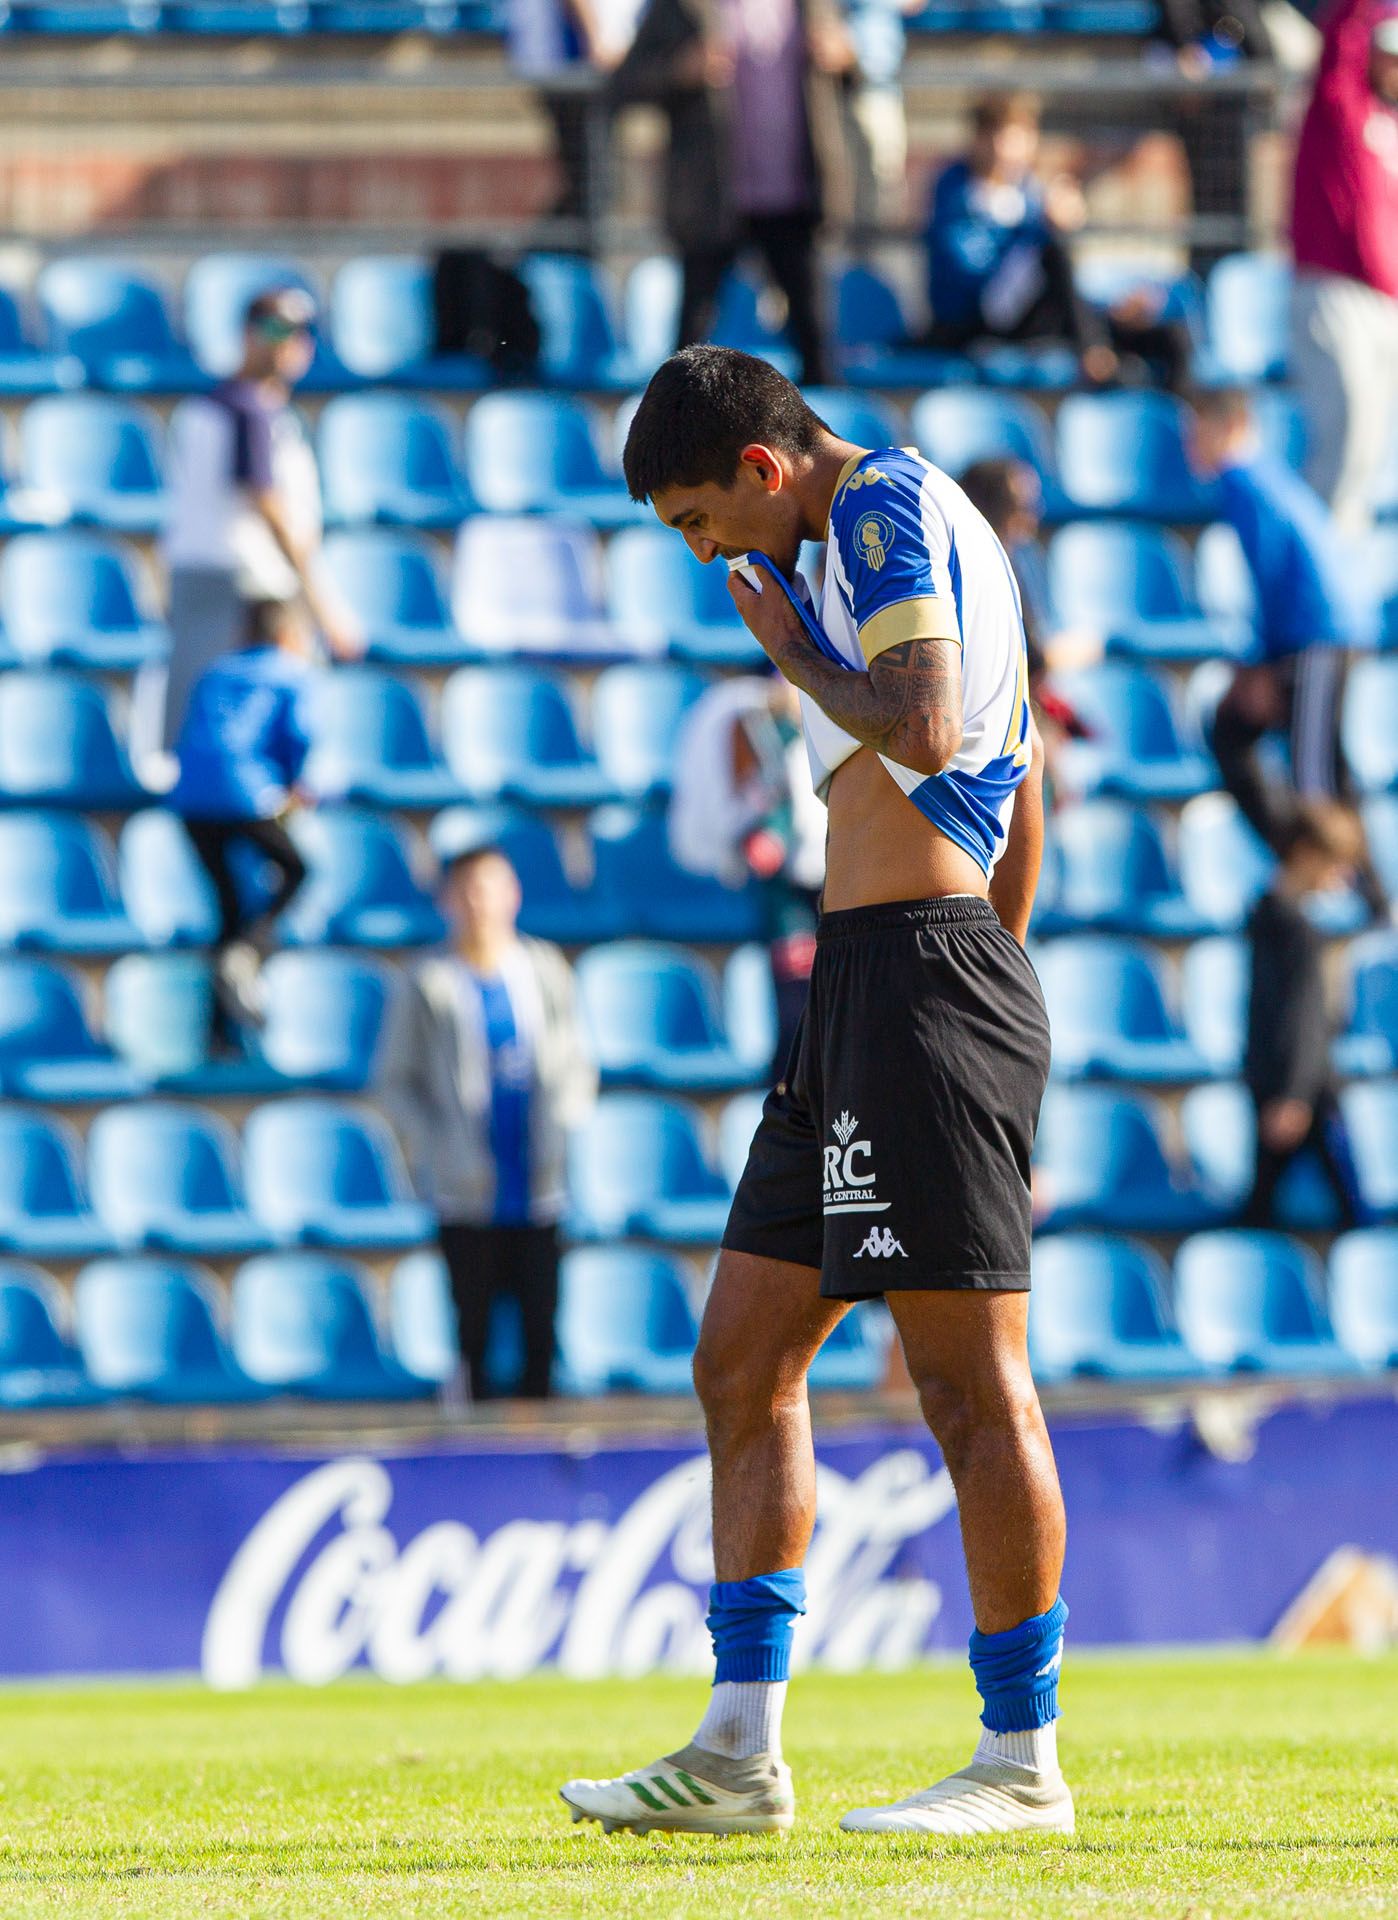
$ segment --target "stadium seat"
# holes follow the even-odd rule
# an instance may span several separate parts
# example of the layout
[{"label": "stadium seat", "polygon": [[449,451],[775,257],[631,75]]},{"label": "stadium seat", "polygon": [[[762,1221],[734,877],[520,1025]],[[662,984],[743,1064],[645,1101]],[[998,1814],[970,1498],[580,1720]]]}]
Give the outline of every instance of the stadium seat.
[{"label": "stadium seat", "polygon": [[1202,614],[1189,582],[1189,555],[1178,537],[1157,528],[1128,524],[1085,523],[1060,529],[1050,540],[1047,565],[1050,599],[1062,626],[1099,633],[1111,652],[1164,661],[1189,661],[1241,650],[1245,635],[1238,626],[1218,623]]},{"label": "stadium seat", "polygon": [[[184,335],[201,367],[219,379],[233,374],[241,360],[246,310],[255,297],[275,288],[298,287],[316,299],[317,290],[297,263],[280,256],[232,252],[207,255],[192,262],[184,281]],[[312,366],[302,386],[302,391],[324,391],[348,384],[351,377],[319,338]]]},{"label": "stadium seat", "polygon": [[1372,528],[1360,547],[1358,556],[1366,587],[1378,614],[1377,645],[1391,653],[1398,650],[1398,531],[1391,524]]},{"label": "stadium seat", "polygon": [[6,639],[22,660],[30,664],[74,666],[112,671],[132,670],[164,656],[169,638],[156,616],[147,582],[134,557],[118,542],[83,530],[21,535],[8,542],[0,559],[0,614]]},{"label": "stadium seat", "polygon": [[697,672],[657,663],[608,667],[595,681],[592,694],[592,717],[598,761],[612,790],[629,801],[664,795],[671,785],[676,740],[686,715],[706,689],[707,681]]},{"label": "stadium seat", "polygon": [[626,342],[639,368],[652,370],[677,348],[682,273],[675,257],[657,255],[640,260],[627,276],[621,295]]},{"label": "stadium seat", "polygon": [[1056,677],[1056,685],[1088,728],[1090,738],[1064,742],[1055,764],[1056,777],[1065,791],[1143,800],[1179,800],[1212,788],[1217,777],[1214,762],[1194,743],[1185,739],[1167,684],[1147,668],[1122,662],[1110,662]]},{"label": "stadium seat", "polygon": [[[1251,1100],[1243,1087],[1230,1081],[1194,1088],[1185,1095],[1180,1110],[1182,1133],[1200,1185],[1224,1218],[1239,1215],[1251,1192],[1255,1165],[1255,1119]],[[1335,1201],[1318,1162],[1307,1152],[1293,1161],[1279,1185],[1276,1197],[1277,1217],[1283,1226],[1300,1231],[1322,1231],[1339,1224]]]},{"label": "stadium seat", "polygon": [[203,954],[167,952],[128,954],[108,969],[105,982],[105,1033],[132,1075],[148,1085],[204,1097],[266,1087],[275,1076],[233,1070],[233,1061],[208,1061],[214,989],[210,964]]},{"label": "stadium seat", "polygon": [[157,530],[165,510],[160,461],[161,431],[155,416],[141,403],[108,395],[64,393],[35,400],[24,410],[19,423],[19,485],[40,521],[89,523],[119,531],[147,533]]},{"label": "stadium seat", "polygon": [[116,897],[114,862],[110,846],[104,835],[79,817],[33,812],[0,815],[0,947],[107,953],[140,944],[140,936]]},{"label": "stadium seat", "polygon": [[611,661],[637,651],[606,616],[601,547],[594,529],[549,519],[499,516],[468,520],[457,538],[452,583],[452,605],[456,623],[468,646],[491,658],[530,655],[564,661]]},{"label": "stadium seat", "polygon": [[659,939],[715,943],[761,938],[765,923],[763,898],[757,886],[729,887],[710,877],[691,874],[678,866],[670,852],[664,814],[619,807],[604,809],[593,817],[592,830],[596,856],[596,886],[617,924],[629,932]]},{"label": "stadium seat", "polygon": [[623,390],[644,381],[651,366],[641,364],[621,339],[613,316],[611,293],[602,271],[595,263],[575,255],[530,254],[519,270],[529,292],[532,308],[541,330],[540,370],[544,379],[563,389]]},{"label": "stadium seat", "polygon": [[501,807],[450,808],[435,818],[428,836],[439,861],[448,862],[471,849],[487,845],[504,851],[520,878],[523,900],[519,927],[528,936],[569,944],[607,939],[632,929],[618,919],[614,904],[602,895],[600,888],[574,885],[566,868],[558,839],[550,824],[514,809]]},{"label": "stadium seat", "polygon": [[67,390],[82,385],[84,378],[84,367],[75,355],[39,349],[27,338],[17,298],[9,289],[0,288],[0,396],[25,397]]},{"label": "stadium seat", "polygon": [[406,1256],[397,1263],[392,1273],[389,1312],[393,1351],[400,1365],[418,1378],[442,1386],[453,1380],[461,1367],[456,1314],[444,1261],[439,1251],[425,1249]]},{"label": "stadium seat", "polygon": [[1346,1076],[1390,1074],[1398,1070],[1398,933],[1385,929],[1362,934],[1349,944],[1346,956],[1349,986],[1347,1031],[1336,1041],[1335,1056],[1339,1071]]},{"label": "stadium seat", "polygon": [[428,404],[404,393],[380,391],[340,395],[326,403],[316,432],[327,522],[351,525],[374,523],[425,528],[453,528],[474,506],[451,449],[448,421]]},{"label": "stadium seat", "polygon": [[1362,809],[1370,853],[1390,900],[1398,897],[1398,794],[1372,795],[1364,803]]},{"label": "stadium seat", "polygon": [[910,344],[910,331],[897,293],[883,277],[864,265],[850,265],[837,274],[834,289],[834,324],[842,370],[850,385],[863,388],[940,387],[956,381],[972,381],[976,375],[965,357]]},{"label": "stadium seat", "polygon": [[145,1258],[130,1260],[100,1260],[86,1266],[74,1283],[74,1326],[85,1365],[92,1380],[107,1391],[170,1404],[228,1403],[262,1398],[261,1389],[237,1367],[221,1334],[218,1284],[206,1270],[179,1262]]},{"label": "stadium seat", "polygon": [[0,1090],[5,1096],[56,1102],[121,1099],[136,1091],[140,1083],[127,1064],[113,1055],[92,1033],[77,984],[67,973],[47,961],[0,957]]},{"label": "stadium seat", "polygon": [[1070,1077],[1164,1083],[1195,1080],[1209,1073],[1209,1064],[1182,1032],[1168,1004],[1157,961],[1147,947],[1131,941],[1087,935],[1051,941],[1034,956],[1051,1018],[1054,1069]]},{"label": "stadium seat", "polygon": [[1290,260],[1280,254],[1241,253],[1225,257],[1213,265],[1207,284],[1208,348],[1204,363],[1207,374],[1221,383],[1251,383],[1284,377],[1289,343],[1292,270]]},{"label": "stadium seat", "polygon": [[432,270],[424,259],[410,255],[361,256],[348,262],[337,271],[331,298],[331,335],[338,360],[358,379],[390,382],[400,386],[446,390],[473,390],[488,384],[487,364],[475,356],[464,354],[440,356],[435,353]]},{"label": "stadium seat", "polygon": [[430,808],[461,798],[462,788],[442,760],[440,751],[429,735],[426,719],[409,682],[377,667],[340,667],[318,675],[307,703],[312,744],[301,778],[322,799],[389,808]]},{"label": "stadium seat", "polygon": [[118,863],[122,898],[135,930],[125,944],[144,944],[155,947],[209,944],[217,931],[218,917],[212,885],[190,844],[181,821],[169,810],[152,808],[129,819],[123,827],[118,846]]},{"label": "stadium seat", "polygon": [[1178,938],[1213,930],[1213,924],[1182,891],[1173,862],[1159,828],[1146,809],[1113,800],[1088,800],[1059,810],[1052,829],[1061,869],[1055,907],[1063,924]]},{"label": "stadium seat", "polygon": [[1398,1080],[1390,1079],[1351,1085],[1343,1091],[1341,1104],[1350,1136],[1361,1198],[1374,1221],[1398,1216]]},{"label": "stadium seat", "polygon": [[747,1086],[769,1062],[744,1060],[729,1046],[718,985],[707,963],[666,946],[637,941],[610,943],[582,955],[576,972],[581,1004],[604,1085],[618,1084],[665,1089],[713,1090]]},{"label": "stadium seat", "polygon": [[161,0],[31,0],[11,9],[23,30],[30,33],[51,33],[57,35],[104,35],[151,32],[160,24]]},{"label": "stadium seat", "polygon": [[1195,940],[1186,948],[1181,963],[1184,1030],[1212,1073],[1230,1075],[1239,1071],[1244,1049],[1250,981],[1250,964],[1246,944],[1236,937],[1218,936]]},{"label": "stadium seat", "polygon": [[1242,656],[1251,646],[1256,626],[1256,595],[1251,573],[1234,529],[1226,523],[1216,522],[1204,528],[1196,545],[1194,557],[1195,581],[1199,603],[1217,638],[1216,653]]},{"label": "stadium seat", "polygon": [[310,7],[306,0],[173,0],[167,0],[165,11],[171,25],[184,32],[221,36],[241,36],[247,34],[278,35],[300,33],[310,24]]},{"label": "stadium seat", "polygon": [[743,624],[728,590],[726,567],[699,563],[680,539],[658,527],[636,527],[615,535],[608,553],[612,615],[633,653],[654,655],[669,650],[676,658],[699,665],[760,667],[766,656]]},{"label": "stadium seat", "polygon": [[82,1256],[109,1248],[112,1238],[91,1208],[80,1174],[81,1155],[76,1135],[65,1123],[13,1105],[0,1106],[0,1246],[41,1257]]},{"label": "stadium seat", "polygon": [[311,871],[279,923],[280,938],[292,945],[342,944],[393,947],[431,943],[441,938],[444,926],[436,909],[414,877],[407,846],[390,820],[365,810],[327,807],[305,814],[297,820],[294,838]]},{"label": "stadium seat", "polygon": [[249,1200],[255,1215],[280,1244],[340,1246],[411,1246],[429,1237],[435,1225],[430,1211],[413,1197],[401,1155],[387,1124],[369,1110],[338,1101],[305,1097],[260,1106],[250,1116],[243,1131]]},{"label": "stadium seat", "polygon": [[273,954],[265,964],[259,985],[266,1010],[260,1046],[267,1064],[291,1082],[352,1091],[361,1090],[371,1078],[393,973],[383,962],[348,953],[308,950]]},{"label": "stadium seat", "polygon": [[770,309],[762,287],[741,266],[729,268],[721,287],[711,336],[716,342],[767,360],[793,381],[797,375],[797,357],[789,342],[789,333],[784,317],[781,325],[774,325],[769,315],[780,309]]},{"label": "stadium seat", "polygon": [[1010,459],[1029,465],[1039,477],[1046,518],[1059,518],[1066,509],[1046,420],[1042,410],[1030,401],[999,392],[956,387],[925,393],[913,406],[911,420],[913,439],[927,457],[958,479],[972,464],[989,458]]},{"label": "stadium seat", "polygon": [[124,747],[117,740],[102,690],[91,681],[69,673],[35,669],[0,676],[0,805],[71,807],[122,812],[143,804],[150,797],[135,779]]},{"label": "stadium seat", "polygon": [[1168,1380],[1199,1373],[1199,1363],[1186,1349],[1168,1317],[1169,1277],[1162,1261],[1149,1248],[1131,1240],[1099,1234],[1066,1234],[1038,1241],[1033,1249],[1033,1290],[1030,1297],[1030,1349],[1035,1375],[1043,1381],[1079,1377],[1121,1380]]},{"label": "stadium seat", "polygon": [[465,466],[473,495],[487,512],[505,515],[538,512],[563,514],[604,528],[639,521],[650,509],[631,501],[619,475],[606,472],[597,447],[594,428],[583,406],[570,396],[531,392],[494,392],[477,401],[469,413],[465,431]]},{"label": "stadium seat", "polygon": [[632,1391],[688,1395],[692,1390],[692,1357],[699,1330],[678,1262],[660,1253],[635,1247],[610,1246],[572,1250],[561,1264],[558,1322],[558,1360],[561,1391],[578,1396]]},{"label": "stadium seat", "polygon": [[729,1187],[709,1156],[697,1111],[686,1103],[650,1094],[605,1094],[588,1123],[570,1140],[570,1188],[575,1236],[587,1240],[636,1237],[679,1243],[712,1245],[720,1239],[729,1210]]},{"label": "stadium seat", "polygon": [[1360,789],[1366,792],[1398,791],[1398,658],[1386,657],[1356,661],[1348,677],[1342,722],[1342,744],[1349,766]]},{"label": "stadium seat", "polygon": [[584,736],[566,684],[539,667],[521,666],[464,667],[452,675],[443,692],[442,729],[454,781],[460,790],[477,799],[553,807],[585,807],[610,799],[615,791]]},{"label": "stadium seat", "polygon": [[245,1207],[238,1174],[237,1140],[227,1122],[208,1110],[152,1100],[107,1108],[95,1118],[88,1139],[89,1173],[96,1210],[111,1238],[121,1247],[187,1251],[208,1256],[257,1248],[267,1244],[267,1233]]},{"label": "stadium seat", "polygon": [[59,1289],[47,1273],[25,1261],[0,1260],[0,1407],[9,1410],[87,1405],[102,1400],[105,1394],[88,1379],[80,1358],[61,1330],[66,1317]]},{"label": "stadium seat", "polygon": [[752,1141],[761,1119],[766,1097],[764,1091],[752,1090],[736,1094],[724,1103],[718,1122],[718,1162],[730,1189],[736,1189],[746,1165]]},{"label": "stadium seat", "polygon": [[1231,1372],[1342,1373],[1352,1371],[1354,1362],[1335,1340],[1323,1307],[1323,1282],[1318,1260],[1310,1250],[1282,1233],[1233,1231],[1198,1234],[1181,1245],[1175,1260],[1176,1306],[1180,1329],[1191,1352],[1206,1365]]},{"label": "stadium seat", "polygon": [[1058,467],[1064,489],[1077,512],[1134,516],[1173,523],[1196,524],[1213,517],[1213,493],[1191,473],[1184,454],[1182,403],[1158,391],[1121,391],[1110,393],[1070,395],[1062,404],[1057,417]]},{"label": "stadium seat", "polygon": [[366,640],[365,659],[398,667],[458,664],[468,652],[454,625],[435,548],[425,536],[412,532],[375,528],[338,531],[327,536],[320,559],[331,591],[340,597]]},{"label": "stadium seat", "polygon": [[240,1364],[265,1390],[330,1400],[396,1399],[426,1395],[433,1384],[411,1374],[382,1348],[369,1298],[376,1284],[368,1273],[354,1263],[317,1254],[268,1254],[243,1264],[233,1281],[231,1307],[232,1343]]},{"label": "stadium seat", "polygon": [[1097,1086],[1060,1087],[1051,1089],[1045,1100],[1039,1138],[1035,1195],[1045,1229],[1099,1227],[1158,1232],[1183,1231],[1208,1223],[1217,1216],[1184,1163],[1165,1151],[1160,1114],[1152,1102]]},{"label": "stadium seat", "polygon": [[886,398],[835,387],[811,387],[804,390],[804,398],[831,431],[847,442],[868,449],[896,447],[906,444],[906,430],[900,415]]},{"label": "stadium seat", "polygon": [[724,968],[722,986],[725,1030],[734,1053],[750,1068],[749,1077],[765,1083],[771,1081],[773,1059],[778,1040],[778,1015],[770,949],[759,941],[740,946],[731,953]]},{"label": "stadium seat", "polygon": [[49,261],[37,275],[36,294],[53,346],[78,358],[91,385],[115,391],[177,393],[206,388],[210,379],[175,332],[162,288],[118,259],[79,256]]},{"label": "stadium seat", "polygon": [[1391,1369],[1398,1368],[1398,1228],[1362,1229],[1339,1237],[1331,1247],[1329,1303],[1335,1331],[1344,1350],[1363,1366]]},{"label": "stadium seat", "polygon": [[1264,454],[1299,472],[1303,469],[1308,445],[1308,430],[1304,411],[1294,392],[1279,387],[1257,390],[1252,396],[1252,410],[1261,447]]},{"label": "stadium seat", "polygon": [[1243,818],[1231,796],[1217,791],[1189,801],[1180,814],[1178,846],[1180,874],[1184,890],[1202,929],[1230,931],[1241,927],[1260,893],[1266,889],[1275,868],[1275,857]]}]

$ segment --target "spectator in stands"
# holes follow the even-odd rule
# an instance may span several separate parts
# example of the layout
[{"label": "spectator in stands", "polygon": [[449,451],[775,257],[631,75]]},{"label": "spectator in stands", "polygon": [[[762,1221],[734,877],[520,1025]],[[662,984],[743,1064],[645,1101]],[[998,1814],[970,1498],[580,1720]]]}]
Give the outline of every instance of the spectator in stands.
[{"label": "spectator in stands", "polygon": [[[1344,558],[1332,517],[1319,497],[1283,462],[1263,454],[1248,395],[1240,389],[1216,389],[1195,396],[1190,431],[1190,459],[1201,476],[1217,479],[1223,516],[1236,531],[1253,583],[1256,609],[1253,657],[1237,668],[1213,718],[1212,744],[1224,782],[1255,829],[1279,853],[1287,848],[1300,801],[1351,797],[1351,781],[1341,742],[1343,699],[1352,648],[1372,643],[1376,612]],[[1256,751],[1262,737],[1273,729],[1290,732],[1290,789],[1266,777]],[[1362,891],[1376,918],[1388,912],[1382,886],[1367,853],[1358,868]]]},{"label": "spectator in stands", "polygon": [[[309,744],[304,707],[308,668],[301,656],[305,632],[285,601],[263,599],[245,605],[243,646],[207,667],[190,692],[176,746],[179,773],[169,803],[180,814],[195,851],[213,883],[220,918],[215,943],[215,988],[211,1040],[215,1046],[236,1046],[238,1025],[256,1011],[254,976],[259,954],[249,942],[265,935],[305,879],[306,867],[286,827]],[[245,904],[235,866],[238,848],[255,855],[279,876],[269,899]]]},{"label": "spectator in stands", "polygon": [[435,1207],[457,1313],[462,1357],[472,1397],[488,1398],[496,1389],[485,1368],[492,1306],[503,1297],[518,1300],[523,1324],[524,1367],[519,1394],[535,1400],[549,1395],[558,1287],[559,1223],[565,1204],[565,1151],[568,1132],[587,1119],[597,1082],[584,1042],[571,968],[557,947],[518,935],[521,887],[509,859],[497,848],[481,845],[446,863],[440,897],[451,930],[450,951],[425,960],[396,994],[376,1068],[380,1096],[398,1128],[421,1191]]},{"label": "spectator in stands", "polygon": [[853,173],[853,215],[856,228],[866,233],[903,225],[907,212],[907,172],[908,132],[901,76],[906,47],[908,17],[922,11],[922,0],[842,0],[842,10],[854,57],[846,91],[847,130]]},{"label": "spectator in stands", "polygon": [[1364,850],[1363,829],[1353,810],[1333,802],[1310,801],[1298,808],[1284,859],[1272,887],[1258,902],[1247,925],[1251,975],[1244,1077],[1256,1107],[1257,1137],[1255,1178],[1244,1221],[1255,1228],[1274,1225],[1274,1195],[1288,1164],[1303,1149],[1313,1148],[1334,1192],[1344,1228],[1360,1224],[1362,1204],[1331,1065],[1331,1027],[1325,1004],[1321,935],[1303,908],[1307,897],[1346,886]]},{"label": "spectator in stands", "polygon": [[1370,521],[1375,480],[1398,424],[1398,9],[1369,0],[1333,0],[1322,19],[1323,47],[1316,83],[1297,144],[1291,232],[1295,264],[1290,373],[1306,406],[1308,431],[1306,474],[1312,486],[1328,501],[1342,533],[1364,532]]},{"label": "spectator in stands", "polygon": [[163,550],[169,573],[170,652],[161,745],[172,747],[180,731],[190,690],[207,666],[237,642],[249,603],[300,601],[337,653],[357,651],[359,637],[343,613],[322,593],[315,574],[322,525],[319,480],[313,451],[290,401],[291,391],[311,365],[315,311],[309,296],[298,287],[281,287],[259,294],[247,309],[242,361],[235,375],[208,394],[181,403],[171,428],[172,469]]},{"label": "spectator in stands", "polygon": [[603,123],[598,97],[586,87],[568,84],[589,72],[609,73],[625,55],[633,37],[642,0],[507,0],[505,20],[508,53],[513,70],[536,86],[538,99],[552,125],[561,186],[550,210],[553,219],[581,221],[589,216],[589,167],[600,161]]},{"label": "spectator in stands", "polygon": [[1243,60],[1270,60],[1271,42],[1258,0],[1161,0],[1160,35],[1174,51],[1180,74],[1200,86],[1197,94],[1172,97],[1171,108],[1189,171],[1193,216],[1230,221],[1233,235],[1192,243],[1189,256],[1190,270],[1204,277],[1218,260],[1244,243],[1248,220],[1250,167],[1248,97],[1241,89],[1217,89],[1216,77]]}]

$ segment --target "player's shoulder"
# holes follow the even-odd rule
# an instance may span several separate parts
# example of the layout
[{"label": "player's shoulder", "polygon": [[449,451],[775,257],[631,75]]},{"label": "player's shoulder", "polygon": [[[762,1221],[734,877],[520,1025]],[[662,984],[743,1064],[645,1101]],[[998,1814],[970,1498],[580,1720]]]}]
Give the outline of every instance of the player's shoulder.
[{"label": "player's shoulder", "polygon": [[929,482],[936,470],[913,448],[885,448],[868,453],[846,474],[837,490],[830,517],[831,533],[844,555],[857,559],[866,552],[924,542]]}]

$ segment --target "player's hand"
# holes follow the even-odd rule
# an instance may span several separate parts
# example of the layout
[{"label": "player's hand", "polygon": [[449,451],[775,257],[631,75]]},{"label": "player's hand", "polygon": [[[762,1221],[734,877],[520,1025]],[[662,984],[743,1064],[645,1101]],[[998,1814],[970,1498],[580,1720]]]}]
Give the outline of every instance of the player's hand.
[{"label": "player's hand", "polygon": [[1310,1103],[1294,1098],[1282,1098],[1264,1104],[1259,1115],[1259,1132],[1263,1143],[1270,1151],[1285,1153],[1296,1149],[1306,1137],[1312,1123],[1313,1111]]},{"label": "player's hand", "polygon": [[809,659],[813,650],[801,622],[785,596],[773,582],[766,592],[757,592],[737,573],[731,573],[728,582],[728,589],[746,626],[778,669],[797,686],[801,685],[799,666],[802,659]]}]

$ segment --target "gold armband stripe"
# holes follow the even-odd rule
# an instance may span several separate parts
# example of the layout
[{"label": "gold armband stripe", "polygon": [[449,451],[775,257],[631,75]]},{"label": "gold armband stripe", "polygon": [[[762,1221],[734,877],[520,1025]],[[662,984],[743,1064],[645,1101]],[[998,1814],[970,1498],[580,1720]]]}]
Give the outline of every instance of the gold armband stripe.
[{"label": "gold armband stripe", "polygon": [[859,638],[866,663],[871,664],[879,654],[906,641],[921,639],[949,639],[961,644],[954,604],[950,600],[935,596],[925,596],[899,602],[880,610],[859,628]]}]

